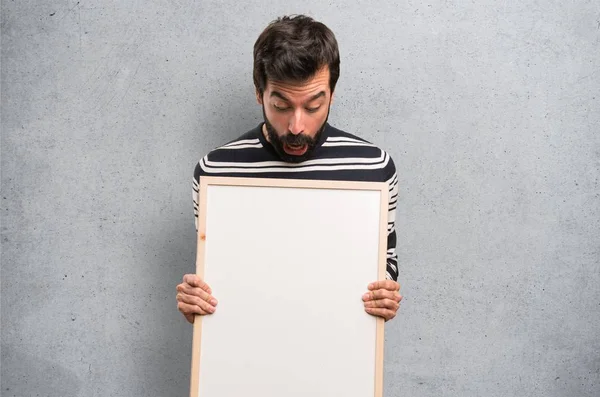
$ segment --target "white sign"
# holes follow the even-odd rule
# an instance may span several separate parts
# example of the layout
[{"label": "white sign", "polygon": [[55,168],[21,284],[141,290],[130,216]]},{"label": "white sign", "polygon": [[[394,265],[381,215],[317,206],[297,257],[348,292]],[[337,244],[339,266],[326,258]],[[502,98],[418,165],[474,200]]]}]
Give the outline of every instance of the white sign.
[{"label": "white sign", "polygon": [[212,295],[219,301],[215,314],[196,317],[194,324],[191,383],[191,397],[382,397],[384,320],[365,313],[362,297],[371,282],[385,279],[387,230],[388,186],[383,183],[244,178],[200,177],[197,272],[212,289]]}]

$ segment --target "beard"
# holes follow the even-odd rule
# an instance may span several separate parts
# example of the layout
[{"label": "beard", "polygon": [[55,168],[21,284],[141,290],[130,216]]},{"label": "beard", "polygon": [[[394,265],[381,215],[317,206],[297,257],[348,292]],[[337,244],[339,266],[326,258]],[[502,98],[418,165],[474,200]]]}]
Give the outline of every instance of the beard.
[{"label": "beard", "polygon": [[[263,115],[269,141],[281,159],[286,162],[299,163],[309,159],[312,155],[318,143],[325,128],[329,114],[329,109],[325,120],[313,138],[305,134],[298,134],[296,135],[289,132],[281,136],[277,132],[273,126],[269,121],[266,115],[263,104]],[[306,146],[307,150],[301,155],[292,155],[287,153],[284,149],[285,145],[293,147],[299,147]]]}]

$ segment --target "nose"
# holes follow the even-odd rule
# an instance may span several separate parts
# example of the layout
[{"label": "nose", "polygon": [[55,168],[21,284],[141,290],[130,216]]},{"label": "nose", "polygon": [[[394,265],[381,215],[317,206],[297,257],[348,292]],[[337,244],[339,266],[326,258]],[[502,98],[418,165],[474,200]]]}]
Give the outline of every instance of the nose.
[{"label": "nose", "polygon": [[297,109],[293,114],[290,119],[289,122],[289,130],[292,134],[297,135],[301,134],[304,130],[302,109]]}]

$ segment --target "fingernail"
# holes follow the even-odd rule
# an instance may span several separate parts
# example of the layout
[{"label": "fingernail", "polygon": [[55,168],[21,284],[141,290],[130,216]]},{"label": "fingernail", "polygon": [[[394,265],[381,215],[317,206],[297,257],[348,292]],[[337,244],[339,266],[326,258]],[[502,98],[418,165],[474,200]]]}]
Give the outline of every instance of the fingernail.
[{"label": "fingernail", "polygon": [[369,298],[369,294],[367,293],[366,292],[363,296],[364,299],[368,299]]},{"label": "fingernail", "polygon": [[218,305],[217,304],[217,302],[214,298],[210,303],[214,306]]},{"label": "fingernail", "polygon": [[370,284],[369,284],[368,288],[370,288],[370,289],[374,287],[374,284],[372,283]]}]

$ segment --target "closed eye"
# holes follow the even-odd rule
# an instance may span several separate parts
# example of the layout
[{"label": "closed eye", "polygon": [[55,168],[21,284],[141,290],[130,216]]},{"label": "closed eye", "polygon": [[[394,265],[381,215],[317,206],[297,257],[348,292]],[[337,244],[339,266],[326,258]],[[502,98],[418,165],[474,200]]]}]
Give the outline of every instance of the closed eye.
[{"label": "closed eye", "polygon": [[290,109],[289,107],[280,107],[276,105],[273,105],[273,106],[277,111],[281,112],[286,111]]}]

